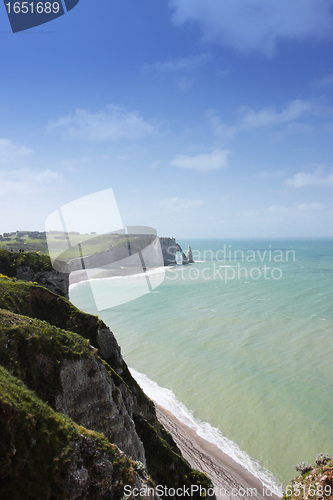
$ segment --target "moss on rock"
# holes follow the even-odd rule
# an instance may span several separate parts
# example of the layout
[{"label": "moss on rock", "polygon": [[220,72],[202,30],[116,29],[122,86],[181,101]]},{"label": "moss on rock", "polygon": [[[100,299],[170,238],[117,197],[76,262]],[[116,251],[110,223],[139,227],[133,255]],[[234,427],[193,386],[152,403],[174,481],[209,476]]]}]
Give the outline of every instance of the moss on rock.
[{"label": "moss on rock", "polygon": [[108,498],[119,499],[124,495],[125,484],[135,485],[142,480],[135,471],[135,463],[126,457],[116,446],[109,443],[103,435],[79,426],[69,419],[57,413],[41,400],[20,381],[0,366],[0,497],[4,499],[17,500],[34,500],[38,499],[49,500],[68,500],[72,498],[89,499],[98,499],[108,492]]}]

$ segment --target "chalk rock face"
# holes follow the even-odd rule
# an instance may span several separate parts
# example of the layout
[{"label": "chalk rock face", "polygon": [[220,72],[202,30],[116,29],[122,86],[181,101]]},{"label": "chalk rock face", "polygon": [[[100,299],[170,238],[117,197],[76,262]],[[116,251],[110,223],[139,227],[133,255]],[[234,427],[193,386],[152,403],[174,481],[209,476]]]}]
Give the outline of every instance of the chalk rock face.
[{"label": "chalk rock face", "polygon": [[63,360],[60,376],[63,392],[56,399],[56,411],[64,414],[80,425],[104,434],[110,442],[115,444],[128,456],[134,460],[139,461],[145,464],[145,456],[144,447],[136,432],[130,407],[124,403],[121,391],[115,384],[99,358],[92,356],[78,360]]},{"label": "chalk rock face", "polygon": [[175,238],[159,237],[163,258],[164,266],[175,265],[177,264],[176,257],[176,251],[180,252],[182,259],[182,264],[187,264],[188,262],[187,258],[180,245],[176,242]]},{"label": "chalk rock face", "polygon": [[[89,500],[91,497],[91,489],[95,492],[94,497],[97,500],[118,500],[124,496],[124,488],[122,482],[119,477],[121,471],[115,472],[113,464],[113,457],[107,453],[98,449],[94,440],[83,435],[79,434],[77,441],[71,444],[71,460],[68,472],[68,478],[62,481],[68,489],[68,500]],[[142,500],[154,499],[157,500],[157,496],[153,494],[153,489],[146,470],[141,464],[134,464],[139,470],[134,469],[133,474],[131,489],[137,488],[143,492],[147,492],[147,495],[139,495]],[[121,458],[125,455],[118,452]]]},{"label": "chalk rock face", "polygon": [[188,245],[188,249],[186,254],[186,258],[188,263],[194,263],[192,252],[190,245]]},{"label": "chalk rock face", "polygon": [[18,269],[16,277],[18,280],[31,281],[36,282],[42,286],[46,287],[51,291],[56,294],[64,297],[68,299],[69,281],[69,277],[68,273],[61,273],[55,270],[51,271],[43,271],[37,272],[28,267],[23,266]]},{"label": "chalk rock face", "polygon": [[[113,334],[108,327],[98,329],[97,339],[97,343],[99,348],[99,354],[103,360],[107,360],[112,367],[122,367],[123,363],[123,359],[121,353],[120,347]],[[122,371],[121,368],[118,372],[121,376],[122,375]]]},{"label": "chalk rock face", "polygon": [[163,258],[164,264],[165,266],[172,265],[176,265],[176,252],[178,249],[175,238],[163,238],[159,237]]}]

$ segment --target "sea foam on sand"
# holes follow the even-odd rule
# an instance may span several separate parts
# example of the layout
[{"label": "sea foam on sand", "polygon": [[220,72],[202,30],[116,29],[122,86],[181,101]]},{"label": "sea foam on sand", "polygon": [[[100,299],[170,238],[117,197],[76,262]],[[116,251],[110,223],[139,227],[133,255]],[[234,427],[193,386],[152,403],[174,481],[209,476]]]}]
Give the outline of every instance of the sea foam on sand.
[{"label": "sea foam on sand", "polygon": [[[237,444],[222,435],[220,431],[209,424],[194,417],[192,413],[184,404],[179,401],[171,390],[161,387],[145,375],[130,368],[130,372],[150,399],[155,403],[158,417],[163,425],[171,434],[182,452],[185,459],[189,462],[191,466],[208,474],[217,490],[217,498],[275,498],[281,496],[281,487],[274,475],[255,461],[239,448]],[[246,493],[255,487],[259,494],[253,496]],[[225,491],[227,495],[220,495],[218,490]]]}]

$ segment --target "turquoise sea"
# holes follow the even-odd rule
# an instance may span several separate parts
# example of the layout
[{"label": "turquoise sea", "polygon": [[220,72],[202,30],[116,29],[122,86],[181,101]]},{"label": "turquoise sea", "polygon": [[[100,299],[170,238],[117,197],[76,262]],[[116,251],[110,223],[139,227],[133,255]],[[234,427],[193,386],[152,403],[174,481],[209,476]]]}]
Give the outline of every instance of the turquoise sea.
[{"label": "turquoise sea", "polygon": [[[189,266],[177,266],[169,270],[159,269],[155,273],[165,274],[164,282],[152,292],[123,305],[97,312],[88,281],[71,286],[70,297],[75,306],[100,316],[115,334],[127,363],[147,393],[185,422],[195,428],[199,434],[213,442],[275,489],[279,483],[286,485],[296,474],[294,466],[302,460],[313,462],[319,452],[333,453],[333,239],[281,240],[204,240],[179,242],[185,251],[190,243],[196,263]],[[136,282],[133,278],[116,278],[130,286]],[[106,287],[107,279],[100,284]]]}]

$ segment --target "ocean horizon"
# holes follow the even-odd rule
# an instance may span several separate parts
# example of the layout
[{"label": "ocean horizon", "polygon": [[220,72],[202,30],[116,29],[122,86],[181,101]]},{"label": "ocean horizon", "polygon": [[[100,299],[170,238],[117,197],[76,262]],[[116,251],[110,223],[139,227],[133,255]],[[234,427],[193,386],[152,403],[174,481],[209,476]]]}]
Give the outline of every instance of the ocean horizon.
[{"label": "ocean horizon", "polygon": [[[333,347],[333,265],[332,260],[333,238],[266,239],[179,240],[184,251],[191,245],[195,263],[188,266],[179,265],[154,271],[165,275],[164,282],[152,291],[135,300],[110,309],[98,311],[88,282],[77,283],[70,286],[70,299],[80,309],[99,316],[111,329],[121,347],[122,353],[133,374],[148,395],[207,440],[214,443],[276,492],[281,484],[285,486],[296,475],[295,464],[304,461],[313,462],[319,452],[333,453],[333,365],[330,358]],[[115,288],[115,277],[98,280],[102,293],[108,294],[108,287]],[[135,285],[135,276],[119,278],[127,286]]]}]

